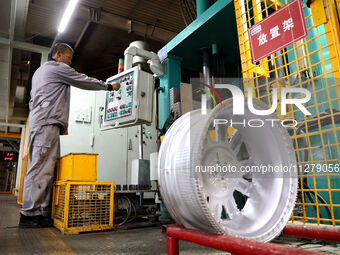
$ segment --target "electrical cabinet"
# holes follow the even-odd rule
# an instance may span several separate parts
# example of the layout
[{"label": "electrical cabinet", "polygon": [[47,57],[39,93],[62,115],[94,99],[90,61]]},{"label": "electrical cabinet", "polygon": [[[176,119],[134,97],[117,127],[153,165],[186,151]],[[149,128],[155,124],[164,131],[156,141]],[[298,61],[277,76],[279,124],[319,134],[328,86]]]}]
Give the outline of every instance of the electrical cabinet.
[{"label": "electrical cabinet", "polygon": [[116,82],[120,82],[121,88],[117,91],[111,91],[106,93],[106,100],[104,109],[103,124],[104,127],[110,126],[117,127],[122,127],[131,126],[144,123],[149,125],[152,121],[153,94],[154,88],[154,79],[153,75],[142,70],[137,67],[134,67],[107,79],[106,83],[112,84]]}]

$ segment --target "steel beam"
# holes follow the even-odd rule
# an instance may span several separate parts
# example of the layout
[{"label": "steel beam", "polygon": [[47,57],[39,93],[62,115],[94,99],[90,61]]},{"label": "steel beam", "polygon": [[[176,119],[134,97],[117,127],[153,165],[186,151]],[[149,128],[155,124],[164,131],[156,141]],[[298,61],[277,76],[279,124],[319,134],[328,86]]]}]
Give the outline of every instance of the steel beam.
[{"label": "steel beam", "polygon": [[[12,66],[13,48],[12,42],[14,37],[14,33],[16,17],[17,0],[13,0],[11,1],[10,10],[10,17],[9,36],[9,43],[8,54],[7,58],[8,60],[7,79],[7,85],[6,92],[5,90],[6,96],[5,113],[6,113],[5,117],[5,121],[8,122],[9,111],[9,107],[10,95]],[[7,127],[6,129],[6,134],[7,132]]]},{"label": "steel beam", "polygon": [[0,122],[0,126],[15,127],[22,128],[26,126],[22,124],[8,123],[4,122]]},{"label": "steel beam", "polygon": [[9,46],[10,44],[10,40],[6,37],[4,37],[0,35],[0,44],[7,45]]},{"label": "steel beam", "polygon": [[15,133],[6,133],[8,134],[0,132],[0,138],[15,138],[19,139],[21,138],[21,134]]},{"label": "steel beam", "polygon": [[13,47],[17,49],[33,52],[38,53],[49,52],[50,48],[34,44],[23,42],[17,41],[13,41]]},{"label": "steel beam", "polygon": [[77,49],[81,41],[89,26],[91,22],[89,19],[85,24],[75,44],[74,49]]},{"label": "steel beam", "polygon": [[164,62],[166,66],[166,74],[160,77],[160,87],[162,88],[160,92],[160,96],[159,115],[160,115],[159,122],[159,126],[161,130],[170,114],[170,88],[180,88],[181,76],[181,58],[172,55],[168,55]]},{"label": "steel beam", "polygon": [[210,4],[209,5],[209,0],[196,0],[196,9],[197,17],[199,17],[204,11],[208,9]]},{"label": "steel beam", "polygon": [[28,8],[29,8],[30,0],[17,0],[16,17],[16,19],[15,24],[16,24],[14,32],[16,38],[20,40],[24,40],[26,24],[27,20]]}]

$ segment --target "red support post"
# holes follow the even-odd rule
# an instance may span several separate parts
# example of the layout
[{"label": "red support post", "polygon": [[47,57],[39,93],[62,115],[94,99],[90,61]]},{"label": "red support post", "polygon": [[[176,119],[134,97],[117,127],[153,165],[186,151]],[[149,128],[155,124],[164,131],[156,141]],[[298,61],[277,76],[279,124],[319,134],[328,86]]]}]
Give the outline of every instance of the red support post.
[{"label": "red support post", "polygon": [[167,255],[179,255],[179,243],[178,239],[175,238],[171,236],[166,236],[167,250]]},{"label": "red support post", "polygon": [[301,225],[288,224],[283,231],[284,236],[285,235],[292,236],[305,238],[309,238],[322,240],[340,242],[340,228],[334,228],[319,226]]},{"label": "red support post", "polygon": [[[177,225],[171,225],[162,227],[162,232],[167,239],[167,247],[168,255],[178,254],[178,240],[182,240],[194,243],[219,250],[226,251],[235,254],[249,255],[254,254],[269,255],[273,254],[306,255],[320,255],[324,253],[309,251],[302,249],[293,248],[282,245],[267,243],[263,243],[250,240],[233,237],[229,236],[219,235],[201,231],[183,228]],[[167,238],[173,238],[177,240],[175,241]]]}]

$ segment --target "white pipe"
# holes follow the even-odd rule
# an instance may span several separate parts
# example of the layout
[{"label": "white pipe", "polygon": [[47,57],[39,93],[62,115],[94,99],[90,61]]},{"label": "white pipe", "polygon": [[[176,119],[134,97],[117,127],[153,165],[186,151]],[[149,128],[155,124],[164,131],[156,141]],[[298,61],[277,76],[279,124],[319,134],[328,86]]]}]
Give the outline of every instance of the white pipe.
[{"label": "white pipe", "polygon": [[124,71],[128,70],[128,69],[132,68],[132,60],[134,56],[139,56],[147,59],[150,60],[150,68],[152,72],[158,76],[162,76],[164,73],[164,67],[162,63],[161,63],[157,54],[153,52],[140,49],[134,46],[130,46],[125,50],[124,55]]}]

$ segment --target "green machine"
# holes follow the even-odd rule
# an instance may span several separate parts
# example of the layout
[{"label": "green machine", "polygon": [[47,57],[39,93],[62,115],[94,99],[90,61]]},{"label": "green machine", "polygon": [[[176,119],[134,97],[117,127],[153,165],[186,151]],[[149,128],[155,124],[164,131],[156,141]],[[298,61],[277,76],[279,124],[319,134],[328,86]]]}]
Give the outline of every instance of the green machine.
[{"label": "green machine", "polygon": [[[160,77],[160,82],[159,127],[164,127],[170,114],[170,88],[180,88],[182,68],[199,72],[203,72],[205,62],[212,62],[213,58],[217,59],[222,56],[226,59],[224,69],[229,71],[229,77],[241,77],[241,68],[238,44],[235,13],[233,1],[229,0],[221,0],[210,6],[210,0],[196,0],[197,18],[158,52],[158,56],[165,65],[165,75]],[[167,215],[167,211],[164,205],[161,209],[162,214]]]},{"label": "green machine", "polygon": [[199,72],[203,72],[204,62],[204,57],[206,54],[212,63],[216,57],[223,56],[225,64],[224,69],[228,71],[227,75],[230,77],[241,77],[241,66],[238,45],[238,41],[236,21],[233,1],[229,0],[221,0],[209,7],[209,1],[204,0],[196,1],[197,11],[197,19],[196,19],[158,52],[160,59],[165,62],[166,68],[166,74],[160,78],[160,85],[163,89],[160,95],[160,127],[162,127],[170,113],[170,97],[169,92],[171,88],[179,88],[181,80],[181,69],[183,68]]},{"label": "green machine", "polygon": [[[308,127],[304,125],[298,126],[295,135],[300,138],[294,138],[296,142],[295,146],[298,150],[298,156],[299,166],[303,168],[311,162],[316,166],[326,165],[338,169],[339,165],[340,118],[339,111],[339,104],[337,100],[339,91],[335,86],[340,83],[333,74],[339,66],[334,66],[329,48],[332,44],[327,37],[327,32],[324,24],[317,24],[313,19],[313,7],[303,6],[304,14],[308,31],[308,37],[304,39],[305,44],[303,47],[307,61],[304,70],[296,64],[301,60],[296,46],[289,46],[285,49],[286,53],[282,62],[288,72],[284,74],[290,79],[295,80],[289,74],[297,72],[299,80],[312,80],[303,84],[313,95],[307,106],[310,110],[314,119]],[[197,18],[158,52],[158,56],[165,65],[165,75],[160,78],[160,113],[159,126],[163,127],[170,113],[170,88],[180,88],[182,68],[203,73],[205,82],[209,84],[211,76],[219,77],[221,73],[213,67],[213,62],[223,57],[223,77],[242,78],[240,55],[234,2],[230,0],[219,0],[210,6],[210,1],[204,0],[196,0]],[[300,212],[294,211],[294,215],[299,214],[298,220],[304,219],[304,222],[340,225],[340,180],[339,171],[335,174],[324,174],[324,176],[317,176],[311,172],[301,172],[306,177],[300,178],[300,187],[303,192],[299,191]],[[298,121],[304,121],[304,116],[299,112],[294,112],[294,118]],[[306,132],[314,134],[301,139]],[[261,1],[263,11],[267,8]],[[245,1],[250,7],[252,1]],[[287,3],[281,0],[281,4]]]}]

